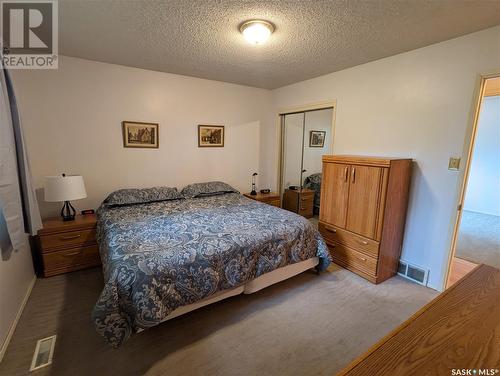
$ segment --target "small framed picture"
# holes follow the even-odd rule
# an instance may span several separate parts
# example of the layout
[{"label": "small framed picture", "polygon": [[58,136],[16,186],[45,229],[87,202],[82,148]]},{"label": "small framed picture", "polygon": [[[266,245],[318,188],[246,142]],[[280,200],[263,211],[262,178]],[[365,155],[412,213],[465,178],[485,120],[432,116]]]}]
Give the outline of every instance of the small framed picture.
[{"label": "small framed picture", "polygon": [[310,135],[309,146],[312,147],[324,147],[325,138],[326,134],[326,131],[316,131],[312,130],[314,131],[310,131]]},{"label": "small framed picture", "polygon": [[224,136],[225,127],[216,125],[198,125],[198,147],[224,147]]},{"label": "small framed picture", "polygon": [[122,121],[123,139],[123,146],[129,148],[159,148],[159,125],[156,123],[147,123],[127,121]]}]

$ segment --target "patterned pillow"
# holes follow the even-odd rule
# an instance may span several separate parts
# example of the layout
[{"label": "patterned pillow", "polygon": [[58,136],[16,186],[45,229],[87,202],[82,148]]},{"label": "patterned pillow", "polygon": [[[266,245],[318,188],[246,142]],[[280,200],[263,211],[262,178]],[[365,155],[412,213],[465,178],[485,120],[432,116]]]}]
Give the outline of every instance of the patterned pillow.
[{"label": "patterned pillow", "polygon": [[193,198],[198,197],[218,195],[228,193],[238,193],[240,192],[229,185],[223,182],[217,181],[214,182],[196,183],[188,185],[181,190],[181,195],[186,198]]},{"label": "patterned pillow", "polygon": [[163,187],[152,187],[154,188],[132,189],[122,189],[112,192],[103,202],[104,205],[109,207],[114,206],[119,206],[143,203],[180,199],[184,198],[177,190],[177,188]]}]

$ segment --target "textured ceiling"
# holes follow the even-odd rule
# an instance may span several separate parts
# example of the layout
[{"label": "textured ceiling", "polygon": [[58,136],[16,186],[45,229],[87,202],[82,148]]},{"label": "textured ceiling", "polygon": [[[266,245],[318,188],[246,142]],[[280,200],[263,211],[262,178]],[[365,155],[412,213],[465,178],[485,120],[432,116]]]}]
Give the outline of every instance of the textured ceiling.
[{"label": "textured ceiling", "polygon": [[[147,69],[180,74],[271,89],[414,49],[500,24],[500,0],[363,0],[301,1],[234,1],[229,0],[205,1],[73,0],[59,0],[60,54]],[[266,44],[258,46],[248,44],[237,29],[244,20],[261,17],[274,23],[277,29]]]}]

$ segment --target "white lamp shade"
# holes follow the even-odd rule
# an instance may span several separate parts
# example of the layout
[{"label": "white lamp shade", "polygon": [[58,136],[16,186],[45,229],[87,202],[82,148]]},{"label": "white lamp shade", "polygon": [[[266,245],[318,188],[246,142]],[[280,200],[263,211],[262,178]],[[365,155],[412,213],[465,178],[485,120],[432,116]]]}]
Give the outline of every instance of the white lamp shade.
[{"label": "white lamp shade", "polygon": [[44,188],[45,201],[50,202],[56,202],[76,200],[86,198],[87,195],[84,183],[83,177],[79,175],[61,176],[49,176],[45,177],[45,190]]}]

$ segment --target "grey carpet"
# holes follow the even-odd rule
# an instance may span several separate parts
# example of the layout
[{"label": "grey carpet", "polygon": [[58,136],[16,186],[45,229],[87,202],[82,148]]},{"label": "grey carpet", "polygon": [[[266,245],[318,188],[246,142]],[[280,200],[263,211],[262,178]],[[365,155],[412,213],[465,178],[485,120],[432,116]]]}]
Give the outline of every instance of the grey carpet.
[{"label": "grey carpet", "polygon": [[468,211],[463,211],[460,227],[456,251],[456,256],[479,264],[482,263],[500,268],[500,216],[496,216]]},{"label": "grey carpet", "polygon": [[33,373],[35,375],[284,375],[333,375],[438,294],[434,291],[397,277],[378,285],[374,285],[346,270],[334,266],[319,276],[310,271],[253,294],[236,296],[172,320],[134,336],[119,350],[110,349],[95,332],[88,316],[102,288],[101,270],[96,268],[54,277],[37,281],[0,368],[0,375],[27,375],[36,340],[54,334],[58,336],[52,365]]}]

